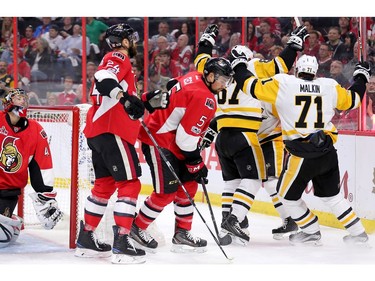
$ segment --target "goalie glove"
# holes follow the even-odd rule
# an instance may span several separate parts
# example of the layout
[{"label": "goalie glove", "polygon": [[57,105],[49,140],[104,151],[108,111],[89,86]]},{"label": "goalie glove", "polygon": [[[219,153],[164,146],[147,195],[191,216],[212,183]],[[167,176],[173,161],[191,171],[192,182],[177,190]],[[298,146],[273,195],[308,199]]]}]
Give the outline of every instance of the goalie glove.
[{"label": "goalie glove", "polygon": [[62,218],[63,214],[61,210],[59,209],[57,201],[55,200],[56,192],[51,192],[35,193],[36,192],[29,194],[32,200],[33,205],[37,216],[42,225],[46,229],[53,229],[58,222]]},{"label": "goalie glove", "polygon": [[355,81],[358,77],[362,77],[366,83],[368,83],[371,75],[371,70],[370,66],[368,62],[359,62],[361,63],[357,63],[354,69],[353,76],[353,77]]},{"label": "goalie glove", "polygon": [[218,34],[218,26],[215,24],[211,24],[207,26],[202,35],[199,41],[199,45],[211,46],[211,47],[215,46],[215,40]]},{"label": "goalie glove", "polygon": [[210,146],[211,144],[214,140],[218,133],[214,130],[211,128],[209,126],[205,133],[199,145],[201,150],[205,148],[211,147]]},{"label": "goalie glove", "polygon": [[304,25],[298,27],[290,33],[292,34],[287,42],[287,46],[288,45],[293,49],[297,51],[302,51],[304,47],[304,43],[306,39],[309,35]]},{"label": "goalie glove", "polygon": [[144,92],[141,97],[142,102],[143,100],[144,105],[149,112],[152,113],[157,109],[166,109],[169,103],[169,95],[167,92],[163,92],[160,90],[156,90],[154,91],[148,92]]}]

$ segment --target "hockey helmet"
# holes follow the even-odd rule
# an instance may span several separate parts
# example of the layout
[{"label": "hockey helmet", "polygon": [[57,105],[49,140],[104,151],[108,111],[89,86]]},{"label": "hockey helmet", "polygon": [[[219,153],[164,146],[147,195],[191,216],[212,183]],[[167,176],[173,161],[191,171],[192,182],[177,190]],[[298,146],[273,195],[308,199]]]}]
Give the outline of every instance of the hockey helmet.
[{"label": "hockey helmet", "polygon": [[233,79],[233,76],[234,72],[229,61],[229,60],[226,59],[221,57],[217,57],[213,58],[210,58],[206,63],[204,67],[204,77],[206,78],[210,73],[214,73],[215,80],[222,80],[223,84],[224,82],[226,86],[229,86]]},{"label": "hockey helmet", "polygon": [[296,70],[297,76],[301,73],[305,73],[310,74],[314,76],[316,75],[318,68],[318,64],[317,60],[315,56],[303,55],[297,60],[296,65]]},{"label": "hockey helmet", "polygon": [[129,25],[125,23],[120,23],[111,26],[106,30],[106,34],[105,38],[107,43],[111,49],[121,47],[123,39],[127,39],[133,44],[139,41],[139,37],[138,32],[134,31],[134,29]]},{"label": "hockey helmet", "polygon": [[[21,115],[19,116],[24,116],[26,115],[26,111],[29,105],[29,99],[27,94],[23,89],[19,88],[13,88],[15,89],[10,89],[6,95],[2,98],[3,107],[5,112],[9,112],[14,110],[15,109]],[[21,105],[15,105],[14,102],[14,98],[17,98],[15,97],[19,97],[24,99],[24,103],[21,107]]]}]

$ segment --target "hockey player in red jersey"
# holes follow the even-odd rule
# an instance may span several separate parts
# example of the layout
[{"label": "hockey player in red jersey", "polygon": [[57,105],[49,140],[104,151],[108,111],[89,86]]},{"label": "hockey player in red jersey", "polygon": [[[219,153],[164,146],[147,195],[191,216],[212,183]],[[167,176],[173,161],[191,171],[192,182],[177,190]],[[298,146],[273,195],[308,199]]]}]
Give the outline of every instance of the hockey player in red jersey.
[{"label": "hockey player in red jersey", "polygon": [[206,240],[193,236],[190,232],[192,225],[194,207],[185,193],[184,188],[193,200],[201,180],[206,181],[208,171],[202,159],[198,145],[201,135],[207,128],[216,111],[216,104],[214,95],[225,89],[232,79],[232,71],[229,61],[223,58],[213,58],[206,63],[203,74],[195,71],[174,79],[174,84],[170,89],[170,102],[167,109],[157,111],[145,118],[145,123],[161,150],[172,166],[185,188],[180,187],[178,181],[162,158],[159,151],[145,130],[141,129],[140,136],[142,143],[142,150],[150,168],[153,180],[154,190],[141,206],[138,214],[135,219],[130,235],[136,242],[151,252],[157,248],[158,242],[145,230],[152,223],[168,204],[173,202],[175,215],[175,228],[172,251],[191,250],[204,253],[207,244]]},{"label": "hockey player in red jersey", "polygon": [[0,222],[0,248],[7,246],[17,240],[24,219],[13,214],[22,190],[27,184],[29,172],[30,176],[30,181],[35,193],[30,194],[38,218],[45,229],[52,229],[62,217],[62,213],[59,208],[55,198],[57,193],[53,191],[54,177],[51,153],[47,139],[47,136],[43,128],[37,121],[25,118],[28,106],[28,97],[24,89],[11,89],[2,100],[4,111],[0,113]]},{"label": "hockey player in red jersey", "polygon": [[[139,120],[144,114],[145,106],[152,109],[166,107],[168,94],[155,92],[145,94],[143,103],[136,95],[136,79],[132,69],[130,59],[136,55],[136,43],[139,39],[138,34],[132,27],[125,23],[121,23],[109,27],[106,32],[106,40],[112,51],[104,56],[95,75],[95,83],[91,91],[92,106],[89,110],[87,116],[87,123],[84,131],[89,147],[92,151],[92,156],[95,175],[94,186],[85,203],[84,221],[80,222],[80,232],[76,243],[77,247],[75,255],[79,257],[110,257],[113,252],[112,263],[143,263],[145,254],[143,250],[134,247],[128,235],[131,229],[138,197],[141,187],[140,179],[141,169],[139,161],[134,145],[139,134],[140,124]],[[117,189],[117,200],[114,207],[114,219],[115,223],[113,227],[114,237],[113,248],[108,244],[98,241],[94,233],[104,214],[110,198]],[[157,98],[158,107],[148,99]]]}]

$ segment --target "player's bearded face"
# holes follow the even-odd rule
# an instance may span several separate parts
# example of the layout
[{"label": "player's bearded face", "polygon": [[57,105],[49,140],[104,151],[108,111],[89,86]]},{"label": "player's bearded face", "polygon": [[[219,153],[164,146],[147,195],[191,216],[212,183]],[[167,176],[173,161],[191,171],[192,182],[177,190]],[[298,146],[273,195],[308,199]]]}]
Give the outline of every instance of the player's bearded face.
[{"label": "player's bearded face", "polygon": [[137,52],[137,48],[136,43],[132,43],[130,47],[128,49],[128,54],[130,58],[132,58],[136,56]]}]

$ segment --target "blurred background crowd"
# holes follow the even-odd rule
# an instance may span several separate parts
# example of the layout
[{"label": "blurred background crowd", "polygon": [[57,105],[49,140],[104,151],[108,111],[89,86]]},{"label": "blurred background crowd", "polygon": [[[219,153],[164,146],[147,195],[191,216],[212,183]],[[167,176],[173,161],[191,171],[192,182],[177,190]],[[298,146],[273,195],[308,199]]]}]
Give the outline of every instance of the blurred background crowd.
[{"label": "blurred background crowd", "polygon": [[[111,25],[122,22],[128,23],[139,33],[141,41],[137,43],[137,56],[132,59],[133,70],[137,78],[138,93],[158,89],[165,90],[169,79],[186,73],[194,69],[193,63],[197,42],[201,34],[208,24],[215,23],[219,25],[219,33],[214,51],[214,56],[228,56],[230,49],[237,44],[246,44],[254,53],[254,57],[269,60],[278,55],[285,46],[291,31],[296,27],[295,18],[287,17],[220,17],[198,18],[186,17],[164,18],[78,17],[1,17],[0,22],[1,29],[0,40],[0,94],[1,98],[10,87],[21,87],[29,93],[30,103],[34,105],[71,105],[90,102],[89,93],[93,80],[93,76],[103,56],[109,49],[104,39],[106,29]],[[312,17],[301,19],[301,24],[305,25],[310,35],[306,41],[303,53],[316,56],[319,64],[318,77],[332,77],[345,87],[350,85],[354,67],[359,57],[358,37],[359,29],[359,17]],[[359,130],[358,118],[360,114],[366,118],[366,130],[375,130],[374,120],[375,104],[375,75],[368,84],[366,106],[350,113],[338,112],[335,118],[336,125],[339,129]],[[367,17],[365,21],[365,45],[361,47],[375,74],[375,18]]]}]

